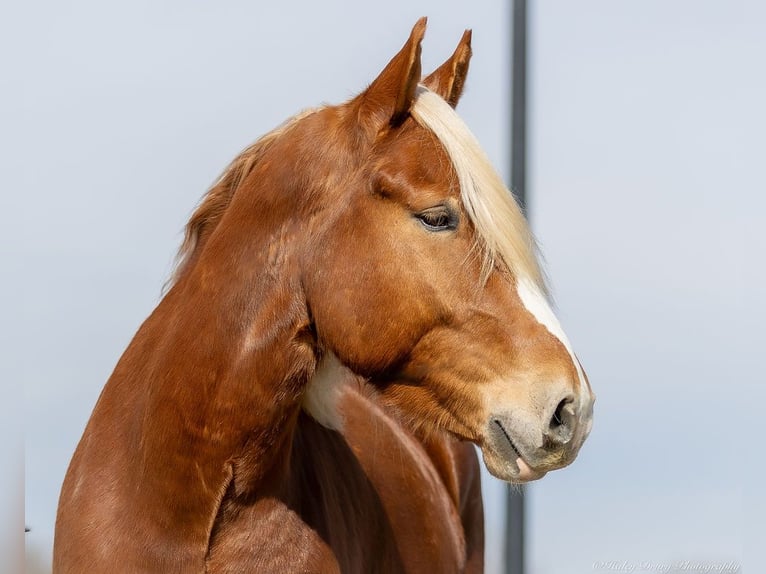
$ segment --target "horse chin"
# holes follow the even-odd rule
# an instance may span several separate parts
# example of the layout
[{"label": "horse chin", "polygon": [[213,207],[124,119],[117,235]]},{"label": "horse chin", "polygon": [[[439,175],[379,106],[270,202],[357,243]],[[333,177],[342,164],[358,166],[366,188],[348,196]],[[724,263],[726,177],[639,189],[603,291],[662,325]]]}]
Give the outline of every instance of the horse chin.
[{"label": "horse chin", "polygon": [[482,450],[483,459],[488,471],[495,477],[504,481],[517,484],[521,484],[537,480],[543,477],[547,472],[531,468],[522,457],[518,456],[514,457],[501,454],[493,450],[489,447],[483,447]]}]

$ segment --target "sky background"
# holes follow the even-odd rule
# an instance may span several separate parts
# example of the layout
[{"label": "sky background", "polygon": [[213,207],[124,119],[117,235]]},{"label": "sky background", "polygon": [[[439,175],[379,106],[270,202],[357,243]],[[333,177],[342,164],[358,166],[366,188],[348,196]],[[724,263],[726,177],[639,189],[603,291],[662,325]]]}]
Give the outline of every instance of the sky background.
[{"label": "sky background", "polygon": [[[764,260],[764,103],[766,99],[766,4],[757,1],[667,0],[551,0],[530,3],[529,206],[533,228],[542,246],[561,319],[598,395],[593,434],[572,466],[528,487],[528,561],[530,574],[560,574],[615,571],[615,564],[655,572],[681,561],[742,564],[761,537],[763,504],[750,500],[765,469],[758,440],[766,394],[762,369]],[[24,430],[25,510],[27,553],[44,564],[49,558],[58,492],[69,460],[101,388],[140,323],[157,304],[187,217],[209,184],[243,147],[304,107],[344,101],[363,89],[401,46],[418,16],[430,16],[423,52],[423,71],[431,71],[452,52],[464,28],[474,28],[472,68],[459,110],[505,178],[509,175],[510,3],[500,2],[391,1],[370,6],[357,2],[136,1],[122,4],[79,1],[65,3],[27,2],[4,9],[0,31],[4,73],[2,78],[3,236],[3,379],[23,394],[23,410],[4,406],[2,430],[19,423]],[[501,573],[504,485],[488,476],[484,484],[487,521],[487,573]],[[7,494],[19,491],[21,477],[5,472],[0,485]],[[17,501],[7,495],[0,506],[5,511]],[[18,460],[21,450],[12,445],[9,456]]]}]

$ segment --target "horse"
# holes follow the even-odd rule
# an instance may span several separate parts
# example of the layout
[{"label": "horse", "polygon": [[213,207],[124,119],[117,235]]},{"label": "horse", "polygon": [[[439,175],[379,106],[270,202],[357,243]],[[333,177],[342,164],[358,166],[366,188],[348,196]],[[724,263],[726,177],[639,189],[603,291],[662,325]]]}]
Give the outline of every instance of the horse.
[{"label": "horse", "polygon": [[204,573],[283,572],[480,572],[483,568],[483,514],[476,444],[490,473],[510,483],[525,483],[572,462],[591,429],[594,396],[585,373],[552,311],[535,243],[520,208],[455,109],[462,94],[471,55],[471,32],[466,30],[452,56],[423,79],[420,58],[426,18],[417,21],[407,41],[366,90],[343,104],[325,106],[298,114],[242,152],[205,195],[187,225],[178,266],[160,303],[138,330],[101,393],[71,461],[61,491],[54,542],[54,572]]}]

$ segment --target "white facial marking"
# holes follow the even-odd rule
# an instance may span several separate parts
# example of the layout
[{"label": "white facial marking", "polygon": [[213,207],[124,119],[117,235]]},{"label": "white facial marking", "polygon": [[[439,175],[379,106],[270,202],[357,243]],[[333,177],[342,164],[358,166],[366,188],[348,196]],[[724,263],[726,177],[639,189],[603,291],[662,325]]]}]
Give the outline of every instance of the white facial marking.
[{"label": "white facial marking", "polygon": [[302,402],[302,409],[323,426],[335,430],[342,430],[343,422],[339,411],[338,404],[344,388],[348,384],[349,376],[347,369],[343,366],[334,354],[328,353],[321,361],[312,379],[307,386]]},{"label": "white facial marking", "polygon": [[580,392],[583,398],[589,400],[590,392],[590,387],[585,377],[580,364],[574,353],[571,345],[558,320],[544,296],[532,282],[524,278],[517,278],[517,292],[524,306],[537,320],[540,324],[546,327],[548,331],[562,343],[569,354],[578,375],[580,386]]}]

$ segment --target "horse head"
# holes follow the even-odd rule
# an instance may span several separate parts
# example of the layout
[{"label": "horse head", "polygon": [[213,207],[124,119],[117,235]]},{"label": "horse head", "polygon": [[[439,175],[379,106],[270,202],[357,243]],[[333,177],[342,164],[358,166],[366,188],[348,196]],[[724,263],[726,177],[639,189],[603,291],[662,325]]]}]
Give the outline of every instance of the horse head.
[{"label": "horse head", "polygon": [[[479,445],[490,473],[507,481],[524,482],[571,463],[590,431],[594,397],[587,378],[549,304],[543,274],[538,263],[535,243],[520,208],[455,109],[462,92],[471,56],[470,32],[465,33],[453,55],[432,74],[421,80],[420,54],[426,19],[416,23],[407,42],[366,90],[346,103],[303,113],[267,136],[237,160],[191,222],[187,259],[175,287],[192,281],[198,290],[215,282],[222,284],[211,297],[225,298],[241,317],[240,357],[254,356],[280,339],[287,354],[277,359],[263,351],[255,368],[273,370],[275,384],[286,385],[279,396],[288,397],[329,426],[342,426],[342,417],[332,399],[333,364],[367,379],[389,406],[422,432],[444,431]],[[214,202],[216,193],[226,196],[223,207]]]}]

